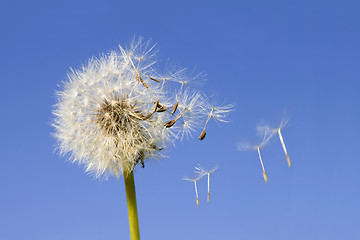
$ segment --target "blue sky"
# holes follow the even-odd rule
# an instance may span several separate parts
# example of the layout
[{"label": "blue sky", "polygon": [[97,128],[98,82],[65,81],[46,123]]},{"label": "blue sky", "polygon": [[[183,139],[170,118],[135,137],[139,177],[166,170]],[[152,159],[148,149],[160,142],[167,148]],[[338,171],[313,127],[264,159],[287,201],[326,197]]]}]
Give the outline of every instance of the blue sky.
[{"label": "blue sky", "polygon": [[[231,122],[217,126],[214,122],[209,125],[207,139],[201,143],[195,139],[181,142],[166,152],[169,157],[159,162],[148,161],[145,169],[136,169],[135,177],[142,239],[277,239],[360,239],[359,220],[360,211],[359,174],[360,163],[357,151],[359,147],[360,89],[360,16],[358,12],[360,5],[357,1],[179,1],[17,1],[3,0],[0,4],[0,63],[2,92],[0,96],[1,118],[0,203],[0,238],[8,240],[33,239],[67,239],[129,239],[125,194],[123,180],[98,181],[84,173],[82,168],[67,162],[54,151],[55,140],[51,136],[51,109],[56,100],[54,94],[70,67],[77,68],[91,57],[117,48],[118,44],[127,44],[134,35],[151,38],[158,43],[160,65],[165,64],[167,59],[206,74],[208,80],[202,89],[209,94],[219,93],[219,101],[236,104],[236,111],[231,114]],[[245,140],[256,141],[256,125],[265,122],[277,126],[285,110],[290,117],[290,122],[282,132],[293,164],[292,168],[288,169],[280,144],[277,140],[262,150],[263,158],[270,182],[264,183],[256,152],[239,152],[236,148],[237,143]],[[211,177],[212,198],[210,203],[206,203],[206,180],[199,182],[200,206],[196,206],[193,185],[180,179],[185,175],[190,174],[197,162],[209,168],[217,164],[219,168]]]}]

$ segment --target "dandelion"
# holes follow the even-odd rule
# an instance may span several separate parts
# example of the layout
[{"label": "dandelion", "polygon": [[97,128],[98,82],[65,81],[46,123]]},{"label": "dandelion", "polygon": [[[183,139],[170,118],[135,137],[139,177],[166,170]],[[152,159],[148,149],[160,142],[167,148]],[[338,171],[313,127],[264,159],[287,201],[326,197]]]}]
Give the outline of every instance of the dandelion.
[{"label": "dandelion", "polygon": [[216,110],[209,110],[209,105],[205,96],[184,86],[188,81],[181,70],[160,75],[154,68],[156,52],[153,45],[149,42],[139,38],[133,40],[129,47],[125,48],[120,46],[118,51],[112,51],[97,58],[92,58],[78,70],[72,70],[68,75],[68,80],[62,83],[62,90],[57,92],[58,101],[53,110],[55,131],[54,135],[58,141],[58,148],[61,155],[65,155],[73,162],[84,166],[86,172],[92,174],[97,178],[101,176],[107,177],[112,175],[118,178],[124,175],[128,205],[131,239],[139,239],[139,234],[133,171],[135,166],[139,163],[144,167],[147,159],[158,159],[163,156],[162,150],[175,141],[178,136],[189,135],[193,132],[202,129],[200,122],[207,126],[210,116],[220,121],[225,121],[226,115],[231,109],[222,110],[221,106],[216,116]]},{"label": "dandelion", "polygon": [[209,203],[210,199],[210,174],[214,172],[214,171],[218,169],[218,166],[216,166],[213,168],[209,170],[208,170],[204,168],[200,165],[199,165],[194,168],[196,169],[195,173],[198,173],[200,175],[207,175],[208,182],[207,187],[208,187],[207,190],[208,188],[207,196],[207,200]]},{"label": "dandelion", "polygon": [[197,186],[197,181],[201,179],[204,175],[203,174],[199,174],[198,176],[190,178],[191,177],[183,177],[183,180],[190,181],[194,182],[195,189],[196,199],[196,203],[198,207],[199,205],[199,200]]}]

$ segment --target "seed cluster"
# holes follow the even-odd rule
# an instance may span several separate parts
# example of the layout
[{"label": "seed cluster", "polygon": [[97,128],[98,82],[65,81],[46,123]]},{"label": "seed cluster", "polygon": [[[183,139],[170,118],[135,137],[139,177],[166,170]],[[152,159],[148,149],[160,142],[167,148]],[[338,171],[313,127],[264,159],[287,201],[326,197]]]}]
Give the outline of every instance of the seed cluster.
[{"label": "seed cluster", "polygon": [[208,123],[211,118],[224,123],[227,115],[231,110],[233,106],[215,106],[202,94],[188,87],[194,78],[187,76],[183,69],[163,74],[153,68],[155,63],[153,49],[148,43],[139,39],[132,43],[128,49],[120,48],[120,52],[114,51],[99,58],[93,58],[79,70],[72,70],[68,77],[69,81],[64,83],[63,90],[58,92],[59,99],[54,111],[55,118],[53,125],[56,129],[55,136],[58,140],[60,152],[68,155],[73,162],[77,162],[86,166],[86,171],[94,173],[96,177],[103,175],[114,175],[118,177],[125,171],[132,170],[140,161],[143,167],[146,160],[150,158],[156,159],[162,156],[161,151],[169,143],[185,136],[191,136],[193,132],[202,129],[199,139],[203,140],[206,134],[205,130]]}]

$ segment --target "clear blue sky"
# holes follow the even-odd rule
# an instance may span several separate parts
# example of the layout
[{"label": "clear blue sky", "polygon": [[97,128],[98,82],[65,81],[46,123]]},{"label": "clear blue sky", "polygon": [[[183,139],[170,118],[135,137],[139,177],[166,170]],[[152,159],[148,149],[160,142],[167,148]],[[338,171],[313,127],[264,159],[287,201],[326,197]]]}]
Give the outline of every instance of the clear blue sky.
[{"label": "clear blue sky", "polygon": [[[65,161],[54,152],[55,141],[51,136],[51,107],[55,102],[54,92],[65,77],[70,67],[77,68],[90,57],[117,48],[118,44],[126,43],[135,35],[151,38],[158,43],[161,59],[174,61],[207,74],[207,82],[203,90],[208,93],[218,92],[220,101],[236,104],[236,110],[231,116],[231,123],[218,126],[211,122],[206,140],[202,142],[195,140],[185,141],[166,151],[169,157],[159,162],[148,162],[145,169],[138,168],[135,174],[142,239],[172,240],[195,239],[272,239],[276,240],[331,239],[360,239],[359,219],[360,211],[359,148],[360,96],[360,4],[356,1],[149,1],[18,1],[2,0],[0,4],[0,75],[1,81],[0,110],[1,153],[0,168],[0,239],[9,240],[63,240],[129,239],[129,233],[123,180],[98,181],[85,174],[82,168]],[[256,152],[238,152],[235,145],[241,140],[255,140],[255,128],[261,121],[276,125],[281,119],[285,109],[292,119],[282,133],[294,166],[288,169],[279,141],[275,141],[262,151],[270,183],[264,184]],[[200,206],[196,208],[193,185],[182,180],[182,176],[189,174],[198,162],[210,168],[218,163],[219,168],[212,177],[212,198],[210,204],[206,202],[206,180],[199,182]]]}]

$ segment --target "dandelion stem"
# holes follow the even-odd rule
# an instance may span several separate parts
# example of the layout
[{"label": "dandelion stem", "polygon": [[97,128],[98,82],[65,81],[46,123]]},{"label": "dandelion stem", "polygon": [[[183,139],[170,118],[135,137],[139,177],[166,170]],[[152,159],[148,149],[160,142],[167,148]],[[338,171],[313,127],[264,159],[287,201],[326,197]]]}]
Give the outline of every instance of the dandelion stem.
[{"label": "dandelion stem", "polygon": [[282,147],[286,156],[286,159],[289,167],[291,167],[291,162],[288,154],[287,151],[285,144],[283,140],[283,139],[280,128],[278,130],[278,134],[280,141],[282,145]]},{"label": "dandelion stem", "polygon": [[197,183],[196,179],[194,182],[195,186],[196,198],[196,202],[198,207],[199,205],[199,201],[197,187],[196,181]]},{"label": "dandelion stem", "polygon": [[209,203],[210,199],[210,173],[206,174],[208,175],[208,191],[207,200]]},{"label": "dandelion stem", "polygon": [[135,188],[133,171],[130,172],[124,171],[124,176],[126,193],[128,212],[129,221],[130,235],[130,239],[133,240],[140,240],[139,224],[138,217],[137,209],[136,196]]},{"label": "dandelion stem", "polygon": [[259,157],[263,171],[263,176],[266,183],[267,183],[268,180],[267,176],[263,163],[260,151],[260,149],[258,146],[257,149]]}]

